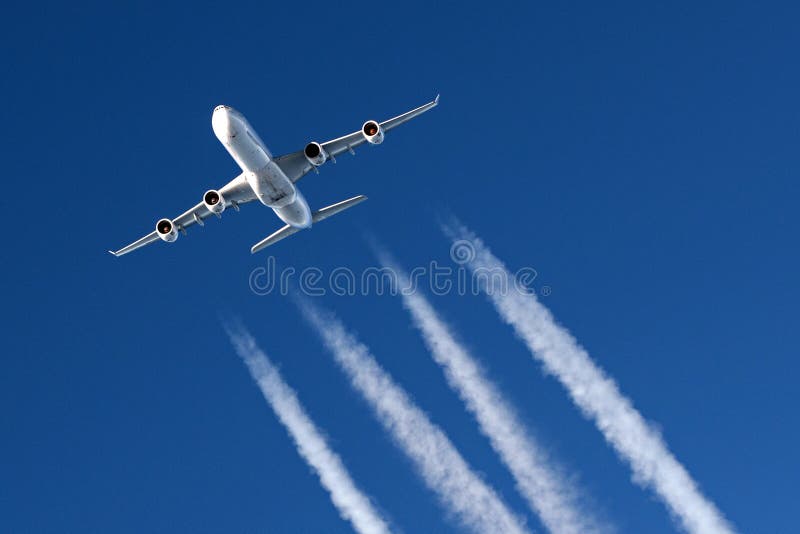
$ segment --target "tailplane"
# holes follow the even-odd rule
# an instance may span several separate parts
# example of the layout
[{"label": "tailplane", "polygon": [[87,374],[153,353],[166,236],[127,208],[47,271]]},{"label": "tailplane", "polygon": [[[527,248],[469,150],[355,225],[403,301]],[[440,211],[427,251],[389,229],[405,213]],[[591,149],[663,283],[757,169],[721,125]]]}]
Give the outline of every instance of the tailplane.
[{"label": "tailplane", "polygon": [[[358,204],[368,199],[362,195],[357,196],[317,210],[312,213],[312,223],[316,223],[332,216]],[[254,254],[267,247],[300,231],[301,229],[290,225],[286,225],[256,244],[250,250]]]}]

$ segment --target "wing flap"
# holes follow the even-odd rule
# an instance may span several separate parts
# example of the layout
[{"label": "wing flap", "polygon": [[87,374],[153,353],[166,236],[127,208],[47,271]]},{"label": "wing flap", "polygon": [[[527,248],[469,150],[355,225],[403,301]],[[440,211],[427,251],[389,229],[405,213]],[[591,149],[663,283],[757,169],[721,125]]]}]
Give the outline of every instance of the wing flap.
[{"label": "wing flap", "polygon": [[126,246],[116,251],[109,250],[109,252],[116,257],[126,254],[151,243],[159,239],[155,230],[149,234]]}]

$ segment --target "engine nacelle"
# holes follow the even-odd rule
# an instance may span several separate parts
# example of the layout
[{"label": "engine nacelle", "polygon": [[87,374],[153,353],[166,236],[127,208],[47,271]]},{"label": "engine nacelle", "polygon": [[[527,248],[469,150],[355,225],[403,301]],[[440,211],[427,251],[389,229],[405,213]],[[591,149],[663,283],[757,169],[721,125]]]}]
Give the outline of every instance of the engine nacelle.
[{"label": "engine nacelle", "polygon": [[167,219],[162,219],[157,222],[156,229],[157,234],[160,239],[166,242],[173,242],[177,240],[178,236],[178,232],[175,226],[171,220]]},{"label": "engine nacelle", "polygon": [[384,133],[379,123],[373,120],[371,120],[364,123],[361,130],[362,134],[367,142],[374,145],[382,143],[384,139]]},{"label": "engine nacelle", "polygon": [[311,164],[315,166],[319,166],[323,164],[327,161],[327,155],[325,151],[319,143],[315,142],[309,142],[304,149],[304,154],[306,158]]},{"label": "engine nacelle", "polygon": [[208,210],[215,214],[221,214],[225,210],[226,206],[225,201],[222,195],[216,190],[209,190],[204,194],[203,199],[204,204]]}]

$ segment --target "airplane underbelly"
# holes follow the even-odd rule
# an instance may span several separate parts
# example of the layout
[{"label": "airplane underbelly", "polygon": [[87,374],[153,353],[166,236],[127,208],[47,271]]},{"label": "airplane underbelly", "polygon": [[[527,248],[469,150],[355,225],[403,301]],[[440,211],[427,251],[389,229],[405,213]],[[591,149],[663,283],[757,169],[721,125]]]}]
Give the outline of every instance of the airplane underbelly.
[{"label": "airplane underbelly", "polygon": [[298,228],[307,228],[311,226],[312,221],[312,217],[310,209],[305,199],[301,193],[297,190],[294,201],[284,206],[273,208],[276,214],[282,220],[289,225]]},{"label": "airplane underbelly", "polygon": [[250,172],[246,173],[246,179],[261,203],[272,208],[280,208],[292,204],[296,200],[298,193],[296,188],[275,163],[271,162],[256,172]]},{"label": "airplane underbelly", "polygon": [[244,172],[247,182],[261,203],[272,208],[282,208],[295,202],[297,193],[295,186],[272,159],[270,152],[243,116],[228,106],[221,106],[216,109],[212,118],[212,126],[217,137]]}]

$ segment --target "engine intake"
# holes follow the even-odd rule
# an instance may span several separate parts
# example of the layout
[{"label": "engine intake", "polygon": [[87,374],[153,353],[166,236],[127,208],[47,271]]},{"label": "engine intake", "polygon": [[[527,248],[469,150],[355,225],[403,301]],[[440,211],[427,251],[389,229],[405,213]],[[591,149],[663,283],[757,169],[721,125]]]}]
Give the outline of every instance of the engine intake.
[{"label": "engine intake", "polygon": [[178,236],[178,232],[175,226],[171,220],[167,219],[162,219],[157,222],[156,227],[157,234],[160,239],[166,242],[173,242],[177,240]]},{"label": "engine intake", "polygon": [[367,142],[374,145],[382,143],[384,139],[384,133],[379,123],[373,120],[371,120],[364,123],[362,127],[362,134]]},{"label": "engine intake", "polygon": [[209,190],[204,194],[203,199],[204,204],[208,210],[215,214],[220,214],[226,209],[226,204],[223,196],[216,190]]},{"label": "engine intake", "polygon": [[319,143],[315,142],[309,142],[304,149],[304,154],[306,158],[311,164],[315,166],[319,166],[323,164],[327,161],[327,155],[325,151]]}]

